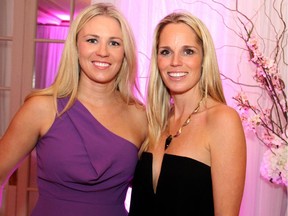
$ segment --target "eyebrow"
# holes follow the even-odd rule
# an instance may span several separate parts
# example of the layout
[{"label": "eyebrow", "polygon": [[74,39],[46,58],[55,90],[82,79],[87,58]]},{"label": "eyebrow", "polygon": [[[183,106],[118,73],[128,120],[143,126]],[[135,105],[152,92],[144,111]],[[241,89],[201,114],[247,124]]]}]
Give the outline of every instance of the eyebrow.
[{"label": "eyebrow", "polygon": [[[86,34],[88,35],[84,35],[84,37],[89,37],[102,38],[98,35],[92,34]],[[123,41],[123,39],[119,37],[113,36],[108,38],[111,40],[111,39],[114,40],[112,39],[117,39]]]},{"label": "eyebrow", "polygon": [[[199,49],[195,46],[191,45],[184,45],[181,47],[185,49],[186,48],[192,48]],[[169,46],[160,46],[157,48],[162,49],[171,49],[171,47]]]},{"label": "eyebrow", "polygon": [[168,46],[160,46],[157,48],[162,49],[172,49]]}]

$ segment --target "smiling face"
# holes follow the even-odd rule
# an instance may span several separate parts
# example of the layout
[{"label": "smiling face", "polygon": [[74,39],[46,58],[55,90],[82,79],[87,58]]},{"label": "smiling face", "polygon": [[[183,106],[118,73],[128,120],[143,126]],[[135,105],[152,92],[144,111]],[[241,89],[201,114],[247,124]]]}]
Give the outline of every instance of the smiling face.
[{"label": "smiling face", "polygon": [[160,35],[159,40],[157,60],[158,67],[162,78],[165,84],[170,91],[171,94],[181,94],[189,91],[193,89],[199,85],[199,81],[201,76],[201,68],[203,56],[202,46],[200,44],[197,39],[197,37],[193,30],[187,25],[183,23],[178,23],[176,24],[172,23],[165,26],[162,31]]},{"label": "smiling face", "polygon": [[107,83],[113,83],[121,67],[123,61],[124,55],[123,37],[120,25],[117,20],[111,17],[100,15],[93,17],[89,22],[88,21],[80,31],[77,38],[77,44],[79,60],[79,63],[81,67],[81,72],[80,79],[88,80],[94,82],[106,84]]}]

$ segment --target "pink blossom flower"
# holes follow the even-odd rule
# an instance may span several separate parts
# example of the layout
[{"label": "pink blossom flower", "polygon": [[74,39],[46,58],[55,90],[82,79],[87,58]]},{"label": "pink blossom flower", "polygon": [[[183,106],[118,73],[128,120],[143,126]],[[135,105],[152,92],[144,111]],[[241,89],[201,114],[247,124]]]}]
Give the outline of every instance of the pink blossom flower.
[{"label": "pink blossom flower", "polygon": [[[275,60],[264,56],[263,53],[259,50],[257,38],[249,35],[249,37],[246,42],[247,47],[250,55],[250,62],[255,65],[255,73],[253,77],[260,87],[264,89],[267,95],[271,100],[271,107],[267,108],[263,107],[259,107],[252,104],[246,94],[242,91],[237,94],[234,98],[237,103],[237,107],[245,130],[252,130],[257,136],[268,148],[266,152],[264,153],[260,171],[261,175],[272,183],[279,184],[283,184],[287,186],[288,182],[288,165],[287,161],[288,155],[288,142],[287,138],[288,134],[287,119],[287,97],[284,92],[285,84],[281,77]],[[281,116],[281,112],[285,117]]]}]

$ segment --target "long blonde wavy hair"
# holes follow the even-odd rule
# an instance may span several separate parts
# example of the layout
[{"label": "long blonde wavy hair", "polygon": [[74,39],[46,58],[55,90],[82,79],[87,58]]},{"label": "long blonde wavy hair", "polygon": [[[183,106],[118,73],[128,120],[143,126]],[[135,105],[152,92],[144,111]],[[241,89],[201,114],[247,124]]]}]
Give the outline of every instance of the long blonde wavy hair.
[{"label": "long blonde wavy hair", "polygon": [[53,83],[50,87],[32,92],[24,99],[27,100],[34,96],[42,95],[53,96],[56,110],[57,110],[57,99],[69,96],[69,101],[64,109],[59,114],[61,114],[68,110],[73,104],[76,98],[77,94],[81,68],[78,62],[77,39],[78,34],[86,23],[96,16],[103,15],[111,17],[115,19],[119,22],[122,31],[123,37],[124,52],[125,54],[120,70],[115,81],[115,89],[119,91],[123,99],[128,103],[134,103],[138,104],[140,103],[134,94],[134,90],[141,96],[136,80],[137,72],[137,63],[136,48],[134,36],[128,23],[124,16],[117,10],[115,6],[109,3],[97,3],[89,6],[82,11],[73,22],[70,28],[64,47],[57,75]]},{"label": "long blonde wavy hair", "polygon": [[147,150],[148,145],[153,146],[158,142],[167,125],[169,113],[171,109],[171,97],[167,88],[162,80],[157,64],[157,59],[160,35],[165,26],[171,23],[183,23],[189,26],[196,34],[198,42],[202,47],[203,52],[202,73],[200,80],[200,90],[204,98],[210,97],[215,100],[226,104],[226,102],[223,91],[217,59],[213,40],[205,24],[198,18],[186,11],[178,11],[170,14],[165,17],[159,22],[154,31],[152,52],[150,66],[150,75],[148,84],[147,101],[147,105],[148,131],[148,136],[142,147],[140,152]]}]

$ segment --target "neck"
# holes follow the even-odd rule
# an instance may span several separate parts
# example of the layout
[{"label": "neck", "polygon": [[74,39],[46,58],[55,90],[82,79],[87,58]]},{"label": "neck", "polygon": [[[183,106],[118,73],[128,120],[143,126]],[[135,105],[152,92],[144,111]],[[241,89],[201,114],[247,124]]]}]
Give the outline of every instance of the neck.
[{"label": "neck", "polygon": [[[168,128],[168,134],[169,134],[166,139],[165,144],[165,150],[167,149],[172,141],[172,139],[177,137],[181,135],[182,131],[182,129],[190,123],[192,115],[198,112],[200,108],[201,104],[203,100],[203,97],[198,103],[196,107],[193,110],[188,116],[187,118],[179,128],[175,134],[172,134],[170,130]],[[170,129],[170,126],[169,127]]]},{"label": "neck", "polygon": [[77,96],[79,100],[83,100],[92,103],[100,104],[111,103],[111,101],[115,101],[115,100],[120,98],[120,94],[116,89],[115,91],[114,83],[110,82],[111,83],[104,83],[106,84],[93,82],[90,80],[84,79],[80,79]]},{"label": "neck", "polygon": [[[171,114],[173,115],[171,120],[175,122],[183,122],[185,117],[186,119],[187,117],[199,104],[202,99],[203,101],[203,97],[201,95],[197,95],[193,94],[195,95],[189,95],[189,98],[185,97],[181,97],[173,96],[174,105],[173,105]],[[192,100],[191,99],[191,98],[196,98]]]},{"label": "neck", "polygon": [[102,105],[114,103],[114,102],[119,101],[120,97],[120,93],[117,91],[108,91],[102,90],[104,91],[88,90],[79,89],[77,96],[77,97],[80,101],[84,101],[90,103],[90,104],[99,105],[101,106]]},{"label": "neck", "polygon": [[[173,113],[174,111],[173,116],[174,114],[173,120],[174,118],[174,126],[177,121],[178,123],[180,119],[181,120],[182,126],[180,127],[184,127],[183,126],[187,120],[190,120],[191,116],[199,111],[201,104],[204,98],[201,98],[197,104],[198,105],[194,105],[192,110],[192,112],[190,108],[189,112],[184,112],[186,113],[182,112],[182,114],[178,119],[179,120],[175,120],[178,118],[175,117],[175,106],[172,111]],[[186,120],[183,120],[184,119]]]}]

